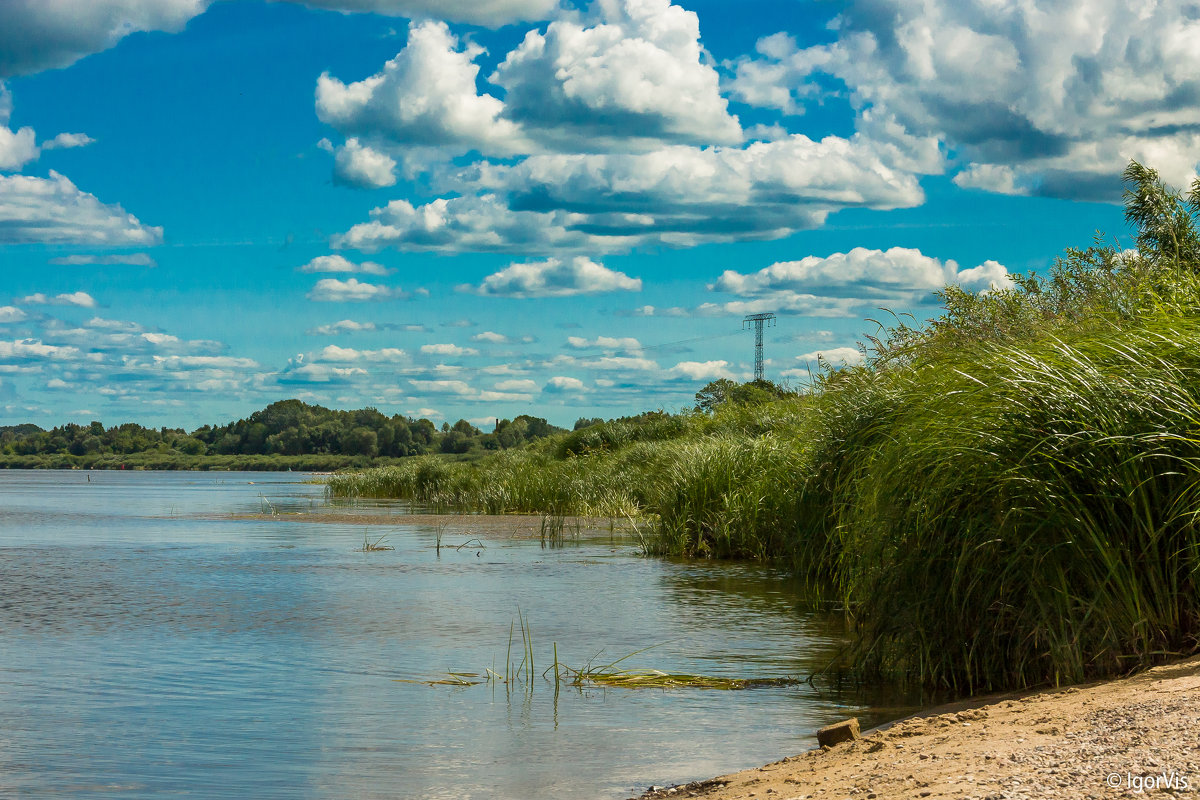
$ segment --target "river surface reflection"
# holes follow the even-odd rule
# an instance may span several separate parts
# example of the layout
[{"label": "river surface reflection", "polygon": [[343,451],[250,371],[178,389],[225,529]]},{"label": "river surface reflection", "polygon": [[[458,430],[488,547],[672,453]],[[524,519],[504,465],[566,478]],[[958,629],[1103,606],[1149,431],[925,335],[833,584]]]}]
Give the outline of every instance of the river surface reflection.
[{"label": "river surface reflection", "polygon": [[903,708],[863,708],[857,696],[807,684],[740,691],[560,689],[540,678],[511,692],[502,686],[433,687],[399,681],[443,678],[450,672],[501,669],[518,607],[531,628],[537,672],[550,665],[552,645],[569,665],[614,659],[646,647],[626,665],[731,677],[801,675],[822,667],[837,644],[827,624],[799,612],[795,585],[780,571],[749,566],[674,562],[640,557],[632,542],[604,534],[561,549],[543,549],[536,540],[489,537],[482,548],[434,548],[436,531],[402,522],[369,530],[395,550],[363,553],[364,526],[289,520],[290,512],[322,507],[323,489],[298,473],[0,472],[0,795],[28,797],[450,798],[623,798],[654,784],[685,782],[773,760],[811,747],[814,728],[855,713],[868,722],[900,714]]}]

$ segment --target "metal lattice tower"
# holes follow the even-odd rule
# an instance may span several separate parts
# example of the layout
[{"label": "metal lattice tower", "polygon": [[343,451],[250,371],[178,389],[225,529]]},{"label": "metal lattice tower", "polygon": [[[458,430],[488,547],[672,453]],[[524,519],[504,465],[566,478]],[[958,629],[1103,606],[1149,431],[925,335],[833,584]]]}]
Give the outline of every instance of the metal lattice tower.
[{"label": "metal lattice tower", "polygon": [[772,313],[760,313],[746,316],[743,321],[743,330],[752,323],[755,331],[755,381],[764,380],[763,355],[763,333],[764,325],[771,326],[775,325],[776,315]]}]

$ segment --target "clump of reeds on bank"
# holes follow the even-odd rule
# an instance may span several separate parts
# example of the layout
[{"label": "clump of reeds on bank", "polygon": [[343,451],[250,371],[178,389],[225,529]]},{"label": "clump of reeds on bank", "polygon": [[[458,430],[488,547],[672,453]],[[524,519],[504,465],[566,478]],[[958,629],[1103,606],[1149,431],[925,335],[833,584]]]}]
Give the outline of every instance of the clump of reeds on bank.
[{"label": "clump of reeds on bank", "polygon": [[1165,187],[1154,172],[1135,163],[1126,172],[1126,212],[1138,238],[1137,252],[1102,246],[1068,251],[1047,277],[1019,276],[1014,287],[977,296],[949,286],[942,295],[946,311],[922,326],[899,324],[871,340],[865,365],[826,373],[808,394],[758,404],[608,423],[543,442],[538,450],[504,453],[474,465],[417,460],[393,468],[334,478],[333,493],[387,496],[492,512],[639,515],[654,527],[651,550],[673,554],[782,560],[845,610],[852,634],[851,663],[863,672],[967,692],[1071,681],[1121,673],[1200,648],[1200,236],[1200,181],[1184,196]]}]

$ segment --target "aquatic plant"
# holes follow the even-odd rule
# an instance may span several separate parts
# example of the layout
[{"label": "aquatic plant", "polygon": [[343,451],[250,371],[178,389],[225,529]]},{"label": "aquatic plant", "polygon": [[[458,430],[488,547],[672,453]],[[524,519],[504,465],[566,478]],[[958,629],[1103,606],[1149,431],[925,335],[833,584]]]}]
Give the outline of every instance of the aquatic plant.
[{"label": "aquatic plant", "polygon": [[380,536],[373,541],[369,537],[366,531],[364,531],[362,544],[358,551],[365,552],[373,552],[394,550],[394,547],[383,543],[387,538],[387,534]]}]

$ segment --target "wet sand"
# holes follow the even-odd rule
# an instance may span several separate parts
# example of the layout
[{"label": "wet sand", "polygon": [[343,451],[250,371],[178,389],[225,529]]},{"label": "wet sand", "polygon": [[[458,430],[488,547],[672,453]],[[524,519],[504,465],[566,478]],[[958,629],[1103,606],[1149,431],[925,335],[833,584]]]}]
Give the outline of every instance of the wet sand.
[{"label": "wet sand", "polygon": [[1026,798],[1078,799],[1151,796],[1200,798],[1200,656],[1119,680],[1025,694],[996,695],[942,706],[867,733],[860,740],[800,754],[772,764],[692,784],[649,791],[641,798],[694,797],[710,800],[869,800],[899,798],[968,798],[976,800],[1018,800]]}]

